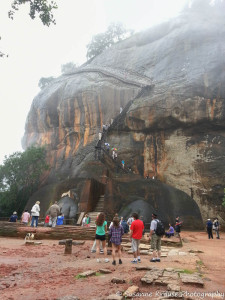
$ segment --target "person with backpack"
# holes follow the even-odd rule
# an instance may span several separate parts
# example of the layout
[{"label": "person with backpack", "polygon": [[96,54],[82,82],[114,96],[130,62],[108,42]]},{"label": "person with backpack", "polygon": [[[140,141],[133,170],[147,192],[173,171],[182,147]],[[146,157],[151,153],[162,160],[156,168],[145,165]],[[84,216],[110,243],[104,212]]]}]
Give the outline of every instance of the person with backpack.
[{"label": "person with backpack", "polygon": [[216,238],[219,239],[220,239],[219,230],[220,225],[218,221],[218,218],[215,218],[213,222],[213,230],[214,230],[216,234]]},{"label": "person with backpack", "polygon": [[151,248],[153,251],[153,256],[150,262],[160,262],[161,250],[161,238],[165,233],[165,229],[163,224],[159,219],[158,221],[157,216],[154,212],[152,215],[152,219],[151,223],[150,228],[149,240],[151,241]]}]

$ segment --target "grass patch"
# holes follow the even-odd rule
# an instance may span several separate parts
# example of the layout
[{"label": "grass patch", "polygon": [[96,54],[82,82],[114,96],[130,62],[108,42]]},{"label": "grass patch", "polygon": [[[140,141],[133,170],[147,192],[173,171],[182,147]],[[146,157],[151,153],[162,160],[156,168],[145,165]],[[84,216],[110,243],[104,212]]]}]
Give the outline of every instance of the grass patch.
[{"label": "grass patch", "polygon": [[192,274],[195,272],[195,271],[187,269],[183,269],[185,270],[179,271],[179,273]]},{"label": "grass patch", "polygon": [[87,277],[80,274],[79,274],[74,277],[77,279],[82,279]]},{"label": "grass patch", "polygon": [[132,285],[133,285],[133,281],[131,280],[129,280],[129,284]]},{"label": "grass patch", "polygon": [[[83,279],[88,277],[90,276],[84,276],[80,274],[79,274],[74,277],[77,279]],[[99,276],[104,275],[102,273],[98,272],[97,272],[91,276]]]},{"label": "grass patch", "polygon": [[196,264],[199,266],[204,266],[204,263],[200,260],[195,262],[197,263]]}]

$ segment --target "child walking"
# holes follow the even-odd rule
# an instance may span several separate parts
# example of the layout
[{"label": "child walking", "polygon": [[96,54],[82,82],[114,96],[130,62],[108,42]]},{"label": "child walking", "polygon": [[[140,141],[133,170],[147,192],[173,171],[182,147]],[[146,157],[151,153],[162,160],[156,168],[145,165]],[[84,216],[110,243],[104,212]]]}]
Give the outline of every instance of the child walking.
[{"label": "child walking", "polygon": [[119,262],[119,264],[122,264],[121,255],[121,249],[122,235],[124,234],[124,230],[122,226],[120,225],[120,221],[118,217],[114,217],[113,220],[113,224],[110,228],[109,232],[110,240],[112,244],[112,254],[113,260],[112,264],[115,265],[116,265],[115,254],[116,250],[118,250]]}]

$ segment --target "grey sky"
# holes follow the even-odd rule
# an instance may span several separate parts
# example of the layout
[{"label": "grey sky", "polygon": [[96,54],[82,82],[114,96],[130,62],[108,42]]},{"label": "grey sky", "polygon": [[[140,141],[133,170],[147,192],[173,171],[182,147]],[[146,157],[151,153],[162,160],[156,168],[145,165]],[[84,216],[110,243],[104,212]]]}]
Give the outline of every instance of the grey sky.
[{"label": "grey sky", "polygon": [[56,0],[59,9],[55,12],[56,26],[44,27],[39,19],[31,20],[28,15],[28,6],[21,6],[20,10],[17,12],[13,21],[8,18],[7,13],[10,8],[10,0],[0,1],[0,35],[2,39],[0,42],[0,50],[9,54],[8,58],[0,59],[0,96],[1,106],[0,129],[1,135],[0,164],[5,156],[17,151],[21,151],[21,139],[23,135],[26,118],[33,99],[39,91],[38,82],[41,77],[56,76],[60,75],[60,71],[61,65],[71,61],[81,64],[86,61],[86,46],[90,41],[92,36],[100,32],[104,32],[111,22],[119,22],[123,23],[125,27],[137,31],[143,30],[174,16],[178,14],[186,0],[62,0]]}]

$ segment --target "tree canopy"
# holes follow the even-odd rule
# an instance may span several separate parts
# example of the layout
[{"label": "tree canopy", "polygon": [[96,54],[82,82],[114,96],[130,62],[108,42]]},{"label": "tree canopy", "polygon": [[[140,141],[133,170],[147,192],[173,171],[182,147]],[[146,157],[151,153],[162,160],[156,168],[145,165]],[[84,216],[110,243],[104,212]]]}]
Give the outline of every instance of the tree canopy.
[{"label": "tree canopy", "polygon": [[[58,8],[56,2],[52,0],[13,0],[10,11],[8,11],[8,18],[13,19],[16,12],[17,11],[18,11],[20,6],[24,4],[28,4],[30,5],[30,9],[29,16],[32,18],[30,19],[34,19],[38,16],[44,25],[49,26],[52,24],[56,24],[53,13],[53,10]],[[0,50],[0,57],[2,57],[7,56],[7,55]],[[0,39],[1,41],[1,36]]]},{"label": "tree canopy", "polygon": [[67,74],[72,72],[75,71],[78,66],[78,65],[73,62],[68,62],[68,63],[61,65],[61,73],[63,74]]},{"label": "tree canopy", "polygon": [[27,201],[34,191],[36,191],[40,183],[40,178],[44,171],[48,169],[48,166],[45,161],[46,153],[45,149],[41,147],[29,147],[26,151],[22,152],[16,152],[9,156],[4,159],[3,165],[0,165],[0,209],[1,215],[8,215],[12,214],[12,211],[16,210],[21,213]]},{"label": "tree canopy", "polygon": [[44,25],[49,26],[53,23],[54,24],[56,24],[53,14],[53,10],[58,8],[56,2],[52,0],[13,0],[12,4],[11,5],[11,9],[8,13],[9,18],[13,19],[15,12],[18,11],[20,6],[27,3],[30,5],[30,10],[29,14],[32,19],[33,19],[38,15]]},{"label": "tree canopy", "polygon": [[52,76],[48,77],[43,77],[39,80],[38,85],[40,89],[43,89],[49,85],[53,82],[55,78]]},{"label": "tree canopy", "polygon": [[93,36],[91,41],[87,46],[87,59],[89,59],[98,55],[104,51],[106,49],[110,47],[114,44],[118,42],[127,38],[132,35],[134,31],[125,29],[123,25],[120,23],[113,23],[108,26],[106,33],[100,33],[96,35]]}]

